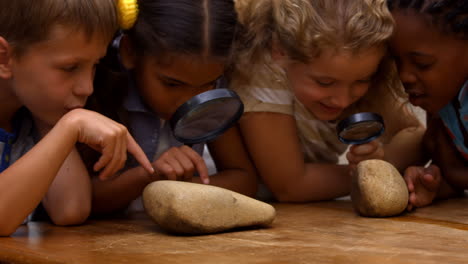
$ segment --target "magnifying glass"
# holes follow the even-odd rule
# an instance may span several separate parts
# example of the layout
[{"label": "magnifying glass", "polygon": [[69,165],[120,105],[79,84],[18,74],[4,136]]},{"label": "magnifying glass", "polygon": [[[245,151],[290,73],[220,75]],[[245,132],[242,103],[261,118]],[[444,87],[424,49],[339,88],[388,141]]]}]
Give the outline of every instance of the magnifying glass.
[{"label": "magnifying glass", "polygon": [[193,97],[179,107],[169,121],[170,126],[176,139],[181,142],[187,145],[191,145],[199,143],[211,141],[223,133],[238,121],[243,113],[244,106],[240,98],[234,91],[227,89],[213,89],[197,95]]},{"label": "magnifying glass", "polygon": [[370,112],[362,112],[350,116],[339,122],[337,126],[337,131],[338,137],[341,142],[348,144],[364,144],[369,142],[379,137],[385,131],[385,127],[383,119],[380,115]]}]

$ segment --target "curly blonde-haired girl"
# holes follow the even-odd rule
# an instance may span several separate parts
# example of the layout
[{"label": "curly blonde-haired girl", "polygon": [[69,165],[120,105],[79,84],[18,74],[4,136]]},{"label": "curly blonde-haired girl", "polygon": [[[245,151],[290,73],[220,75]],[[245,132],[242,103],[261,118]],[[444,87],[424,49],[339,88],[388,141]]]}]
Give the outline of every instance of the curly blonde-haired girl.
[{"label": "curly blonde-haired girl", "polygon": [[[246,113],[241,120],[240,124],[246,143],[262,179],[275,198],[281,201],[308,201],[328,199],[349,194],[350,173],[355,164],[366,159],[376,158],[388,160],[401,170],[417,158],[415,154],[419,146],[423,127],[404,105],[404,94],[392,61],[387,55],[387,41],[392,35],[394,24],[384,0],[238,0],[236,4],[243,29],[238,38],[236,58],[231,78],[231,87],[238,91],[244,101]],[[346,146],[338,140],[335,130],[337,120],[357,111],[370,111],[379,113],[384,117],[387,127],[383,137],[370,143],[352,146],[347,156],[350,165],[337,165],[338,157],[346,150]]]}]

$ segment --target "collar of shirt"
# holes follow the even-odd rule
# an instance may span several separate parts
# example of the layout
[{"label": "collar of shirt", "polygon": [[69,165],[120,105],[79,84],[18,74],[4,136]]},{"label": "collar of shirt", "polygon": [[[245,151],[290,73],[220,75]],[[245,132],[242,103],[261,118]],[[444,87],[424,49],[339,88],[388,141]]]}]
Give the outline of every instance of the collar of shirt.
[{"label": "collar of shirt", "polygon": [[138,92],[136,88],[133,84],[133,82],[132,81],[129,85],[130,88],[126,98],[125,98],[124,102],[124,106],[127,111],[135,112],[152,113],[152,110],[147,107],[144,103]]},{"label": "collar of shirt", "polygon": [[464,84],[460,90],[459,94],[458,95],[458,101],[459,101],[462,108],[464,107],[468,100],[468,95],[467,97],[468,89],[468,79]]}]

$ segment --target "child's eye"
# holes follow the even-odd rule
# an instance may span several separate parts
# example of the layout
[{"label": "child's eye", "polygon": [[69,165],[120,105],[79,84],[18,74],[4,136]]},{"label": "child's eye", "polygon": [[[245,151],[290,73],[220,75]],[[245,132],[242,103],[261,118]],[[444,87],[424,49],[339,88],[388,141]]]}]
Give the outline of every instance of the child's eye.
[{"label": "child's eye", "polygon": [[78,70],[78,65],[70,65],[68,66],[62,67],[61,69],[66,72],[72,72],[76,70],[77,68]]},{"label": "child's eye", "polygon": [[420,70],[425,70],[429,69],[432,65],[433,64],[427,63],[415,63],[415,66]]},{"label": "child's eye", "polygon": [[168,82],[163,82],[163,85],[167,87],[178,87],[182,85],[180,83]]},{"label": "child's eye", "polygon": [[420,58],[416,58],[412,60],[412,64],[418,69],[423,71],[428,69],[436,62],[432,59]]},{"label": "child's eye", "polygon": [[358,80],[359,83],[363,83],[364,84],[370,83],[372,80],[372,78],[367,78],[369,79]]},{"label": "child's eye", "polygon": [[321,86],[326,87],[333,85],[335,82],[331,80],[330,81],[320,80],[316,80],[316,83]]}]

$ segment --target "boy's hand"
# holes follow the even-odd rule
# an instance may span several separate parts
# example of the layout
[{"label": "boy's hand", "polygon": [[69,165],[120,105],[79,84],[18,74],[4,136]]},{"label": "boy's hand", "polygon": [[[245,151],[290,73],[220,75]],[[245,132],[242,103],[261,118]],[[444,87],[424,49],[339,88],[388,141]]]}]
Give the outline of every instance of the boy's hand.
[{"label": "boy's hand", "polygon": [[441,184],[441,176],[439,168],[435,165],[431,165],[427,168],[416,166],[410,167],[406,169],[404,176],[408,189],[409,193],[409,200],[407,210],[410,211],[416,207],[421,207],[426,206],[432,203],[438,192],[439,188]]},{"label": "boy's hand", "polygon": [[107,179],[113,175],[124,166],[127,158],[127,151],[131,153],[142,166],[146,170],[151,174],[155,172],[150,162],[140,147],[135,141],[126,128],[126,127],[102,115],[92,111],[81,109],[75,109],[66,114],[67,120],[70,120],[72,125],[76,125],[78,132],[77,141],[85,144],[98,151],[102,154],[100,158],[94,165],[94,170],[97,171],[103,169],[98,176],[102,180]]},{"label": "boy's hand", "polygon": [[191,181],[195,170],[198,172],[201,179],[204,184],[209,184],[208,168],[202,157],[190,147],[186,146],[179,147],[173,147],[165,152],[155,161],[153,163],[155,170],[159,175],[165,178],[170,180],[174,180]]},{"label": "boy's hand", "polygon": [[349,151],[346,156],[349,164],[353,167],[357,166],[359,162],[370,159],[384,159],[384,151],[382,143],[377,139],[365,144],[357,145],[352,145]]}]

